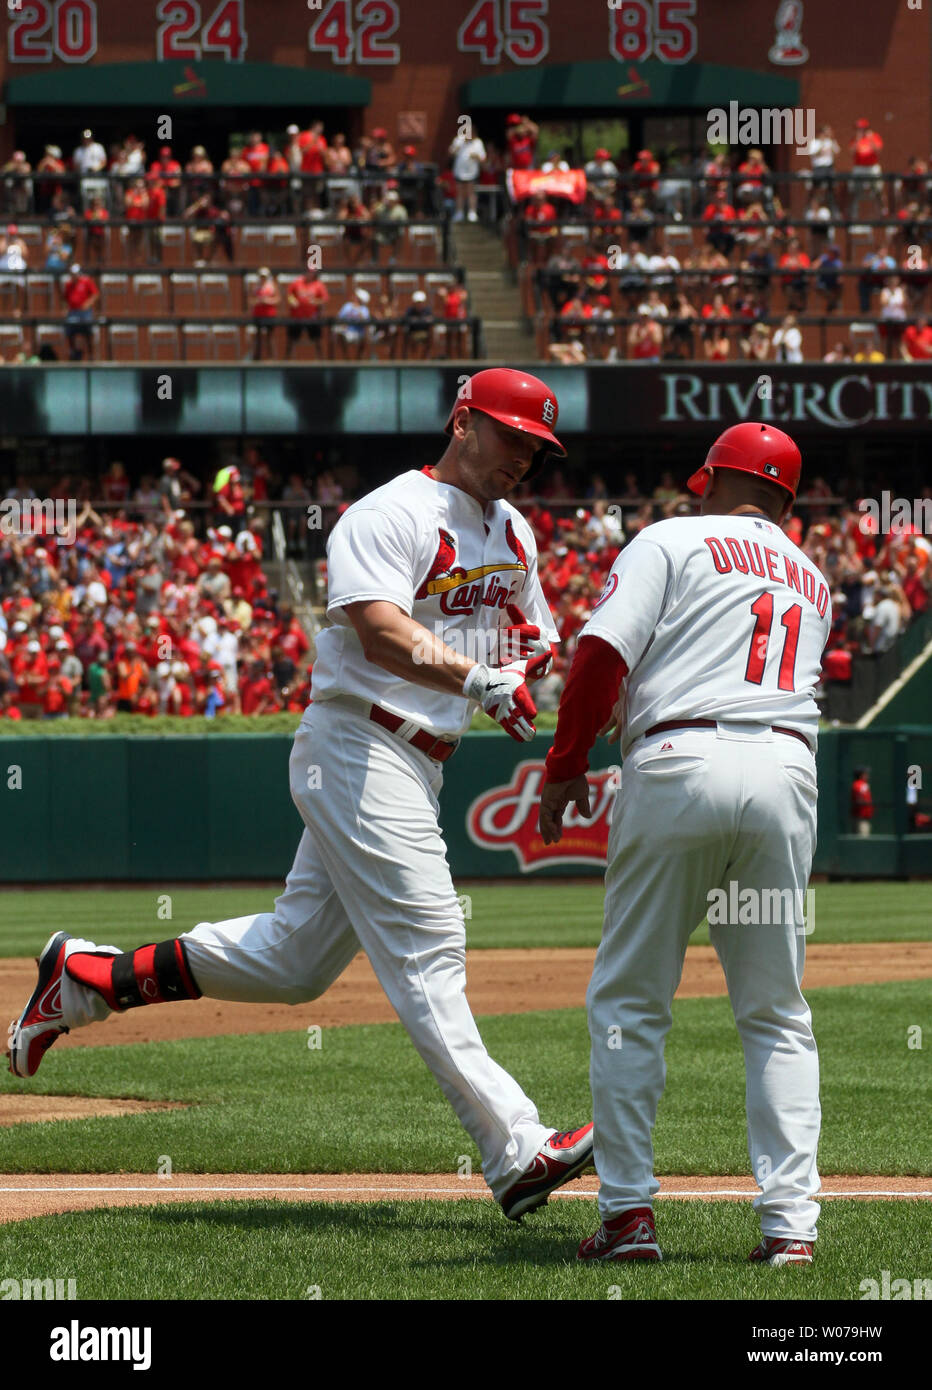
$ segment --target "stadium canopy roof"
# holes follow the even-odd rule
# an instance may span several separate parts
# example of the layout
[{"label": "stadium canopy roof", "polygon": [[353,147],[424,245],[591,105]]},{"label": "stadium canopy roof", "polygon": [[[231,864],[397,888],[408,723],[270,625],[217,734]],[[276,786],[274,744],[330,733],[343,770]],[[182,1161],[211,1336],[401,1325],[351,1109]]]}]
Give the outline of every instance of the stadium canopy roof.
[{"label": "stadium canopy roof", "polygon": [[463,110],[504,107],[525,111],[536,108],[614,108],[619,112],[627,108],[726,108],[732,99],[747,107],[796,107],[799,103],[799,82],[793,78],[749,69],[691,62],[682,66],[653,61],[625,65],[612,59],[526,67],[502,74],[477,78],[462,85]]},{"label": "stadium canopy roof", "polygon": [[230,63],[218,60],[190,62],[131,62],[80,66],[9,78],[5,83],[4,100],[8,107],[86,106],[92,110],[101,106],[124,107],[138,106],[172,110],[171,103],[192,107],[225,106],[278,107],[367,106],[371,99],[371,81],[322,69],[309,69],[265,63]]}]

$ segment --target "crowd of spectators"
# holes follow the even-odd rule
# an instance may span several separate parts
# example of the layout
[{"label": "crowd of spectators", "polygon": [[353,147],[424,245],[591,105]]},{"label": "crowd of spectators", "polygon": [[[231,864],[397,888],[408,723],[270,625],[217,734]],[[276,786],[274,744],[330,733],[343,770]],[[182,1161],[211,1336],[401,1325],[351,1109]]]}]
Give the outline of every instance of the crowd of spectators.
[{"label": "crowd of spectators", "polygon": [[371,207],[390,186],[397,190],[401,204],[411,218],[433,213],[431,167],[421,157],[416,143],[396,146],[380,126],[350,144],[342,131],[326,135],[323,120],[312,120],[305,129],[294,123],[275,133],[255,131],[231,138],[226,150],[213,159],[204,145],[194,145],[185,156],[168,143],[149,153],[140,138],[131,133],[106,148],[88,128],[68,157],[59,145],[47,144],[35,164],[19,149],[0,169],[1,212],[8,217],[83,218],[104,223],[112,217],[136,217],[145,222],[181,217],[206,197],[232,218],[298,216],[321,208],[337,214],[350,200]]},{"label": "crowd of spectators", "polygon": [[[25,271],[53,274],[70,361],[93,357],[93,327],[99,318],[100,283],[95,272],[112,260],[111,221],[122,220],[119,265],[158,265],[163,257],[163,227],[168,218],[190,222],[195,268],[239,261],[237,222],[245,218],[301,217],[312,227],[325,219],[342,228],[344,262],[353,268],[397,264],[406,225],[438,213],[434,166],[422,162],[416,144],[395,145],[380,126],[350,146],[342,132],[326,137],[322,120],[301,128],[293,123],[278,140],[256,131],[231,142],[227,155],[216,166],[203,145],[194,146],[183,164],[168,144],[150,160],[141,141],[133,134],[106,150],[89,128],[66,162],[60,146],[48,145],[34,167],[20,150],[0,169],[1,216],[42,220],[45,238],[38,252],[24,240],[15,220],[0,231],[0,285],[6,322],[21,320],[25,306]],[[297,342],[306,339],[313,357],[321,355],[321,321],[330,315],[339,321],[331,342],[335,355],[354,360],[388,339],[389,356],[432,357],[435,338],[446,355],[461,354],[467,347],[468,298],[463,285],[438,286],[430,301],[425,291],[374,294],[362,287],[344,302],[333,299],[318,270],[310,269],[285,287],[263,266],[249,290],[246,310],[253,325],[251,357],[291,356]],[[21,346],[10,359],[19,362],[54,360],[54,347]],[[395,320],[390,328],[369,327],[370,321]],[[269,320],[288,321],[280,337]],[[78,260],[79,236],[84,255]]]},{"label": "crowd of spectators", "polygon": [[[309,640],[294,614],[269,587],[261,561],[267,549],[267,512],[261,503],[281,502],[289,546],[300,552],[312,502],[320,508],[323,534],[361,489],[353,470],[320,469],[311,481],[298,472],[277,476],[256,446],[249,446],[241,463],[225,462],[205,484],[174,458],[164,459],[159,479],[145,475],[133,489],[123,464],[115,461],[95,486],[100,512],[85,495],[68,544],[55,534],[0,535],[0,718],[107,718],[119,712],[157,715],[300,712],[309,698]],[[885,653],[932,599],[932,487],[924,489],[924,513],[911,528],[881,536],[856,499],[843,504],[822,477],[814,477],[784,529],[829,581],[834,619],[823,667],[824,681],[851,681],[853,662]],[[537,496],[525,487],[516,498],[537,537],[541,583],[561,638],[553,672],[534,688],[539,708],[555,709],[577,639],[620,549],[647,526],[665,517],[695,514],[695,499],[665,470],[653,485],[629,470],[614,491],[595,473],[582,498],[564,471],[549,471]],[[35,494],[20,477],[6,498],[21,501]],[[72,480],[64,478],[56,493],[68,494]],[[325,601],[326,567],[322,564],[321,604]]]},{"label": "crowd of spectators", "polygon": [[[123,505],[101,515],[85,500],[67,536],[53,525],[36,534],[0,534],[0,718],[107,719],[118,713],[178,716],[301,712],[310,690],[309,640],[293,611],[269,587],[261,562],[266,543],[264,520],[247,516],[238,468],[222,467],[213,482],[210,514],[214,521],[200,537],[194,521],[178,503],[199,487],[177,459],[165,459],[159,485],[138,489]],[[126,483],[125,469],[116,464],[108,474],[111,496]],[[21,502],[33,493],[23,479],[6,496]]]},{"label": "crowd of spectators", "polygon": [[[624,345],[628,359],[804,360],[804,340],[798,318],[807,315],[851,316],[856,292],[857,312],[868,322],[834,342],[824,357],[831,361],[925,360],[932,356],[932,332],[925,317],[932,232],[932,178],[927,161],[913,156],[897,179],[884,181],[880,158],[882,142],[865,118],[858,121],[849,148],[851,167],[842,175],[835,162],[841,151],[829,127],[824,127],[808,148],[811,168],[802,184],[806,206],[791,217],[791,186],[777,183],[759,148],[732,152],[708,149],[695,160],[676,153],[662,161],[646,148],[631,162],[600,147],[585,165],[586,193],[581,203],[560,195],[558,189],[536,188],[515,211],[525,261],[533,269],[550,326],[549,356],[561,361],[616,360],[619,354],[613,318],[630,317]],[[859,230],[865,245],[857,260],[845,262],[840,237],[865,215],[887,225]],[[565,172],[570,164],[553,150],[538,166]],[[695,234],[681,224],[691,218],[700,226]],[[573,232],[579,223],[588,224],[584,240]],[[538,167],[532,150],[524,167]]]}]

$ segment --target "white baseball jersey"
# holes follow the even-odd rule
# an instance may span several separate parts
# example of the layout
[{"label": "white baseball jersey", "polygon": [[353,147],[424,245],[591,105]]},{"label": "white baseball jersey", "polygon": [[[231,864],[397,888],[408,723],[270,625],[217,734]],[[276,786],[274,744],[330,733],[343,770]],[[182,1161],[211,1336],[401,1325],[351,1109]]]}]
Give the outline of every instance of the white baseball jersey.
[{"label": "white baseball jersey", "polygon": [[505,501],[491,502],[484,508],[460,488],[437,481],[424,472],[411,469],[351,505],[335,525],[328,542],[328,614],[334,625],[319,634],[311,684],[313,702],[348,694],[374,702],[441,737],[455,739],[469,726],[477,703],[412,683],[367,660],[344,607],[350,603],[380,600],[392,602],[461,655],[487,664],[495,662],[491,636],[495,629],[508,625],[507,604],[516,603],[549,643],[559,639],[538,579],[536,546],[532,530],[518,511]]},{"label": "white baseball jersey", "polygon": [[599,636],[618,650],[628,668],[622,752],[657,722],[696,718],[778,724],[803,733],[815,747],[819,712],[813,696],[831,626],[830,590],[821,572],[775,523],[758,514],[671,518],[645,528],[618,556],[590,619],[579,634]]}]

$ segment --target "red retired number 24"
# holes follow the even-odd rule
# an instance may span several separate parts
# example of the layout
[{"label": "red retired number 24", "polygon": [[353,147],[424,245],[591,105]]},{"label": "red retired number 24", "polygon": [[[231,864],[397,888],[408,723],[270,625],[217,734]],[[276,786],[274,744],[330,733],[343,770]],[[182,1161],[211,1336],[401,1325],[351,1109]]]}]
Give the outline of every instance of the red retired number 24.
[{"label": "red retired number 24", "polygon": [[[773,594],[764,591],[749,608],[756,620],[747,660],[745,680],[758,685],[762,683],[769,646],[770,633],[773,625],[774,607]],[[795,689],[795,667],[802,611],[801,606],[795,603],[783,615],[780,621],[785,630],[784,646],[779,666],[778,689],[792,693]]]}]

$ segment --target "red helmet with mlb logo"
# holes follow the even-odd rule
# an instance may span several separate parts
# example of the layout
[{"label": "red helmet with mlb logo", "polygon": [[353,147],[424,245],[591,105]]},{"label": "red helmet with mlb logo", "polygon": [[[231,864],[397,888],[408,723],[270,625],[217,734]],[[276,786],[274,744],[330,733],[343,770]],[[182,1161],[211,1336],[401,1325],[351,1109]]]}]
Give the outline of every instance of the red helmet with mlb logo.
[{"label": "red helmet with mlb logo", "polygon": [[542,441],[542,447],[535,453],[531,467],[525,476],[525,481],[534,477],[543,466],[548,454],[566,457],[566,451],[553,432],[559,416],[555,394],[542,380],[528,373],[507,368],[492,368],[478,372],[462,384],[445,427],[445,434],[451,434],[456,410],[463,405],[479,411],[514,429],[534,435]]},{"label": "red helmet with mlb logo", "polygon": [[796,443],[785,433],[767,424],[749,422],[732,426],[721,434],[711,447],[702,467],[688,479],[687,486],[693,493],[703,496],[715,468],[728,468],[757,475],[785,489],[794,500],[800,483],[801,455]]}]

